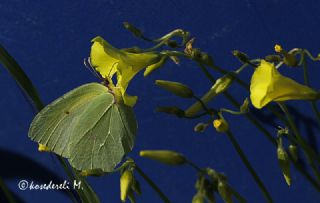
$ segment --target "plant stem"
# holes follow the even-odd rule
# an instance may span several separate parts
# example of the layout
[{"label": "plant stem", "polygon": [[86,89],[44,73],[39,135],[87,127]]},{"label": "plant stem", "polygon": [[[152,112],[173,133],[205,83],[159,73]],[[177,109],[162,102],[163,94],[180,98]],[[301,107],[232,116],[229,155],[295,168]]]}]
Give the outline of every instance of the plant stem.
[{"label": "plant stem", "polygon": [[[310,84],[309,80],[308,67],[307,62],[305,56],[305,49],[301,54],[301,59],[303,68],[304,76],[304,81],[305,85],[309,86]],[[320,126],[320,113],[318,109],[315,101],[310,101],[311,106],[314,113],[316,115],[319,126]]]},{"label": "plant stem", "polygon": [[267,190],[263,183],[258,176],[254,169],[251,165],[243,151],[231,132],[232,131],[227,131],[226,133],[231,142],[236,150],[242,161],[245,165],[254,179],[257,184],[263,193],[267,201],[267,202],[272,203],[273,201],[271,196]]},{"label": "plant stem", "polygon": [[290,128],[296,137],[296,139],[299,145],[301,146],[305,153],[307,158],[307,160],[315,175],[319,182],[320,182],[320,173],[314,163],[314,159],[316,159],[319,163],[320,161],[320,159],[318,155],[313,150],[306,142],[301,135],[292,118],[285,104],[283,103],[278,102],[279,105],[285,114],[287,118],[289,125]]},{"label": "plant stem", "polygon": [[136,165],[135,166],[136,171],[146,180],[146,181],[154,190],[155,191],[156,191],[159,196],[163,201],[163,202],[167,203],[171,203],[171,202],[168,198],[160,189],[144,172]]},{"label": "plant stem", "polygon": [[12,194],[11,192],[7,187],[5,183],[2,178],[1,176],[0,178],[0,188],[3,192],[5,196],[5,197],[9,203],[16,203],[15,199]]}]

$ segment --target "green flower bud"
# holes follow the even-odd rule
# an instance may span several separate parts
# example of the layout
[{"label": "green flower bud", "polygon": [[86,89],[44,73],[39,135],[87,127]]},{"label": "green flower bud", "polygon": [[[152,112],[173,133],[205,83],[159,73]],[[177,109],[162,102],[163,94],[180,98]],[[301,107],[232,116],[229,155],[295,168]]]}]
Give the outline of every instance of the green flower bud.
[{"label": "green flower bud", "polygon": [[237,50],[234,50],[232,53],[234,56],[238,58],[240,62],[244,63],[248,63],[249,61],[249,57],[244,53]]},{"label": "green flower bud", "polygon": [[233,202],[232,197],[232,192],[229,187],[227,183],[224,181],[219,181],[218,186],[218,191],[221,197],[224,201],[226,203],[231,203]]},{"label": "green flower bud", "polygon": [[138,194],[139,195],[141,195],[141,188],[140,183],[136,180],[134,180],[134,183],[132,185],[132,190]]},{"label": "green flower bud", "polygon": [[248,98],[246,98],[243,103],[240,107],[240,112],[244,113],[249,112],[249,105],[250,103]]},{"label": "green flower bud", "polygon": [[265,57],[265,60],[272,63],[278,63],[282,61],[281,57],[278,55],[269,55]]},{"label": "green flower bud", "polygon": [[131,203],[136,203],[135,198],[135,197],[132,191],[129,191],[128,195],[128,199],[129,199]]},{"label": "green flower bud", "polygon": [[212,57],[207,54],[208,53],[202,52],[201,55],[200,59],[201,63],[206,65],[211,66],[214,64],[213,61]]},{"label": "green flower bud", "polygon": [[221,119],[217,119],[213,121],[213,125],[217,132],[224,133],[225,133],[229,130],[229,126],[227,122],[224,118],[219,118]]},{"label": "green flower bud", "polygon": [[196,195],[195,194],[192,200],[192,203],[204,203],[205,200],[203,195],[198,192]]},{"label": "green flower bud", "polygon": [[212,180],[217,180],[219,177],[219,175],[214,169],[208,168],[207,167],[206,171],[209,177],[211,177]]},{"label": "green flower bud", "polygon": [[[202,102],[205,104],[206,104],[209,102],[219,94],[220,94],[227,90],[232,83],[234,79],[234,74],[236,73],[230,72],[232,73],[228,73],[222,77],[217,80],[216,81],[214,85],[209,89],[205,95],[201,97]],[[202,105],[200,102],[196,102],[185,111],[186,116],[193,116],[202,109]]]},{"label": "green flower bud", "polygon": [[287,153],[281,145],[279,145],[277,149],[277,155],[279,163],[281,169],[286,182],[289,187],[291,185],[290,168],[290,161]]},{"label": "green flower bud", "polygon": [[161,112],[169,114],[176,115],[178,117],[182,117],[186,114],[185,113],[182,109],[177,108],[179,107],[171,106],[173,107],[168,106],[170,107],[159,107],[155,110],[158,112]]},{"label": "green flower bud", "polygon": [[143,150],[145,151],[140,151],[140,156],[143,157],[148,158],[153,160],[158,161],[165,164],[172,165],[182,165],[186,163],[186,161],[185,157],[181,154],[173,151],[165,150]]},{"label": "green flower bud", "polygon": [[295,162],[298,161],[298,150],[297,146],[293,145],[289,145],[288,149],[289,153]]},{"label": "green flower bud", "polygon": [[296,59],[295,55],[289,53],[285,53],[284,56],[283,62],[287,65],[293,67],[298,65],[298,61]]},{"label": "green flower bud", "polygon": [[100,169],[93,169],[91,170],[85,170],[81,171],[80,175],[83,176],[100,176],[104,175],[104,172]]},{"label": "green flower bud", "polygon": [[132,185],[134,181],[133,173],[132,170],[125,170],[122,174],[120,178],[120,191],[121,193],[120,198],[122,202],[125,202],[129,192],[130,192]]},{"label": "green flower bud", "polygon": [[204,132],[208,125],[207,123],[199,123],[194,127],[194,131],[197,132],[202,132],[200,133]]},{"label": "green flower bud", "polygon": [[178,96],[185,98],[192,98],[194,95],[192,90],[187,86],[183,84],[176,82],[161,80],[156,80],[155,84],[162,88]]},{"label": "green flower bud", "polygon": [[206,188],[205,192],[205,196],[208,202],[209,203],[216,203],[214,193],[212,190],[207,190]]},{"label": "green flower bud", "polygon": [[151,74],[151,73],[159,68],[160,68],[164,65],[168,58],[168,56],[162,56],[159,62],[156,63],[149,66],[145,69],[144,74],[145,77]]},{"label": "green flower bud", "polygon": [[143,35],[141,31],[137,28],[131,24],[127,22],[124,22],[123,24],[125,28],[126,29],[132,33],[132,34],[138,38],[141,38]]}]

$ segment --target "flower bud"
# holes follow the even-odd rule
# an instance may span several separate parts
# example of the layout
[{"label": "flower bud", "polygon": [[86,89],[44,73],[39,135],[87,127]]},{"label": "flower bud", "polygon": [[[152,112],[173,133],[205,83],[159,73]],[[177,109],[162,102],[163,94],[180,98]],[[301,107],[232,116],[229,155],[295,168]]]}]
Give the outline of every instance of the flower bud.
[{"label": "flower bud", "polygon": [[126,29],[132,33],[133,35],[139,38],[142,37],[142,33],[141,30],[140,30],[131,24],[127,22],[124,22],[123,24],[125,28]]},{"label": "flower bud", "polygon": [[134,181],[133,172],[130,170],[125,170],[122,174],[120,178],[120,191],[121,193],[120,198],[122,202],[125,202],[129,192],[130,192],[131,188],[132,185]]},{"label": "flower bud", "polygon": [[203,200],[205,200],[203,195],[198,192],[196,195],[195,194],[192,200],[192,203],[204,203],[205,201]]},{"label": "flower bud", "polygon": [[185,98],[190,98],[194,96],[193,91],[187,86],[183,84],[176,82],[161,80],[156,80],[155,84],[162,88],[178,96]]},{"label": "flower bud", "polygon": [[221,197],[224,201],[226,203],[231,203],[233,202],[232,197],[232,193],[228,185],[225,181],[219,181],[218,186],[218,191]]},{"label": "flower bud", "polygon": [[272,63],[278,63],[282,61],[281,57],[278,55],[269,55],[265,57],[265,60]]},{"label": "flower bud", "polygon": [[179,107],[171,106],[173,107],[168,106],[170,107],[159,107],[155,110],[158,112],[161,112],[169,114],[176,115],[178,117],[183,117],[185,114],[183,110],[178,108]]},{"label": "flower bud", "polygon": [[128,199],[129,199],[131,203],[136,203],[135,197],[132,191],[129,191],[128,195]]},{"label": "flower bud", "polygon": [[232,54],[236,57],[237,57],[240,62],[244,63],[248,63],[249,61],[249,57],[244,53],[237,50],[233,50],[235,51],[232,51]]},{"label": "flower bud", "polygon": [[287,65],[293,67],[298,65],[298,61],[296,59],[295,55],[294,55],[290,53],[285,53],[284,56],[283,62]]},{"label": "flower bud", "polygon": [[215,196],[214,197],[214,192],[210,190],[206,190],[205,192],[205,196],[207,200],[208,203],[216,203]]},{"label": "flower bud", "polygon": [[204,52],[202,52],[201,55],[200,59],[201,63],[206,65],[211,66],[214,64],[213,61],[212,57],[206,53]]},{"label": "flower bud", "polygon": [[281,169],[286,182],[288,185],[289,187],[291,183],[290,170],[290,161],[287,153],[282,146],[278,146],[277,153],[277,155],[279,163]]},{"label": "flower bud", "polygon": [[276,44],[274,48],[275,52],[280,53],[282,53],[283,49],[281,46],[282,45]]},{"label": "flower bud", "polygon": [[200,132],[200,133],[204,132],[208,125],[207,123],[199,123],[194,127],[194,131],[196,132]]},{"label": "flower bud", "polygon": [[140,156],[164,163],[164,164],[173,165],[182,165],[186,163],[186,161],[185,157],[181,154],[173,151],[165,150],[143,150],[145,151],[140,151]]},{"label": "flower bud", "polygon": [[141,188],[140,183],[136,180],[134,180],[134,182],[132,186],[132,190],[138,194],[139,195],[141,195]]},{"label": "flower bud", "polygon": [[149,66],[145,69],[144,74],[145,77],[151,74],[151,73],[159,68],[160,68],[164,65],[168,58],[168,56],[162,56],[159,62],[156,63]]},{"label": "flower bud", "polygon": [[224,133],[228,131],[229,130],[229,126],[227,122],[224,118],[219,118],[221,119],[217,119],[213,121],[213,125],[217,132]]},{"label": "flower bud", "polygon": [[40,144],[38,146],[38,151],[41,152],[50,152],[50,150],[46,145]]},{"label": "flower bud", "polygon": [[240,107],[240,112],[245,113],[249,111],[249,105],[250,103],[248,98],[246,98],[243,103]]},{"label": "flower bud", "polygon": [[295,162],[298,161],[298,150],[296,145],[289,145],[288,149],[289,153]]},{"label": "flower bud", "polygon": [[[220,94],[227,90],[232,83],[234,79],[234,74],[236,73],[230,72],[232,73],[228,73],[222,77],[217,80],[216,81],[214,85],[210,88],[206,94],[201,97],[202,102],[205,104],[206,104],[209,102],[219,94]],[[196,102],[185,111],[185,114],[188,116],[193,116],[203,108],[202,104],[200,102]]]},{"label": "flower bud", "polygon": [[90,170],[82,170],[80,174],[82,176],[86,176],[84,177],[89,176],[100,176],[104,175],[104,172],[100,169],[92,169]]}]

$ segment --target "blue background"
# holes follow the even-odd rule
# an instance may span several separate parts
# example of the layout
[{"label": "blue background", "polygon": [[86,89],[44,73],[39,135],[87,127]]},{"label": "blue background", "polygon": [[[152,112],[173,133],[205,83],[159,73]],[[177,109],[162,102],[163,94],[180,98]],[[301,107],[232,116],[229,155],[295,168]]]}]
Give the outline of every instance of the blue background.
[{"label": "blue background", "polygon": [[[240,64],[231,54],[231,50],[238,49],[243,51],[253,58],[273,53],[273,45],[278,42],[288,49],[299,47],[307,48],[314,54],[319,53],[320,19],[319,11],[320,1],[314,0],[301,1],[297,0],[227,0],[223,1],[213,0],[194,1],[188,0],[150,0],[122,1],[102,0],[80,1],[0,0],[0,41],[19,63],[36,86],[45,104],[49,103],[66,92],[82,84],[98,80],[83,66],[83,59],[89,55],[90,40],[99,34],[116,47],[126,47],[137,45],[144,47],[149,46],[130,35],[122,26],[122,22],[128,21],[142,29],[148,37],[158,37],[176,28],[182,28],[190,32],[197,38],[196,45],[203,50],[212,54],[217,65],[229,70],[237,68]],[[194,185],[197,173],[189,167],[170,167],[136,156],[141,149],[169,149],[182,152],[201,167],[209,166],[227,175],[231,185],[250,202],[264,202],[263,196],[227,138],[210,128],[203,134],[193,133],[193,127],[198,121],[184,120],[153,112],[157,105],[178,105],[185,108],[191,103],[175,97],[155,86],[153,80],[160,79],[175,80],[190,85],[200,97],[211,85],[193,62],[182,61],[180,66],[168,63],[160,70],[145,79],[141,73],[133,80],[128,92],[139,97],[135,110],[139,125],[139,130],[134,150],[130,154],[144,170],[175,203],[190,202],[195,192]],[[27,134],[29,125],[34,115],[33,110],[9,74],[1,67],[0,72],[0,124],[0,135],[1,139],[0,174],[14,193],[25,202],[69,202],[68,198],[63,192],[49,191],[20,191],[17,186],[18,181],[22,179],[33,180],[39,183],[46,183],[64,175],[63,170],[52,155],[38,152],[36,144],[29,140]],[[287,188],[278,166],[275,149],[266,138],[242,117],[227,115],[237,139],[276,202],[320,202],[320,196],[298,172],[293,171],[293,185]],[[119,202],[119,173],[99,178],[88,178],[103,202]],[[141,181],[143,194],[136,200],[140,202],[161,202],[155,192],[138,176]],[[305,121],[312,127],[306,115],[311,115],[309,105],[302,105],[303,102],[290,102],[291,106],[299,106],[300,120]],[[317,81],[320,73],[319,64],[310,67],[312,87],[319,89],[320,85]],[[241,101],[249,94],[235,84],[230,91]],[[234,108],[222,96],[210,104],[217,108],[223,107]],[[285,72],[302,82],[302,69],[286,69]],[[249,80],[251,73],[249,69],[244,72],[244,79]],[[276,133],[274,126],[266,124],[272,133]]]}]

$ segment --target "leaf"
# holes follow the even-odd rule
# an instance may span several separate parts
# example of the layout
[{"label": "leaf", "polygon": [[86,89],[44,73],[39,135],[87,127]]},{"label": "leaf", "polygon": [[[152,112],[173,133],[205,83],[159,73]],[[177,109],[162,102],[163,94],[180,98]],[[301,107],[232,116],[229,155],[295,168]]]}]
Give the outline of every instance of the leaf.
[{"label": "leaf", "polygon": [[52,151],[68,159],[71,165],[78,170],[82,170],[101,169],[105,172],[111,172],[122,159],[133,147],[137,124],[132,108],[120,103],[116,103],[114,96],[109,91],[107,87],[97,83],[89,83],[72,90],[45,107],[34,119],[29,130],[29,137],[33,140],[45,145]]},{"label": "leaf", "polygon": [[37,110],[41,109],[43,106],[37,91],[33,85],[31,81],[25,73],[20,66],[15,60],[5,49],[5,48],[0,45],[0,63],[3,64],[3,65],[18,84],[34,107]]}]

